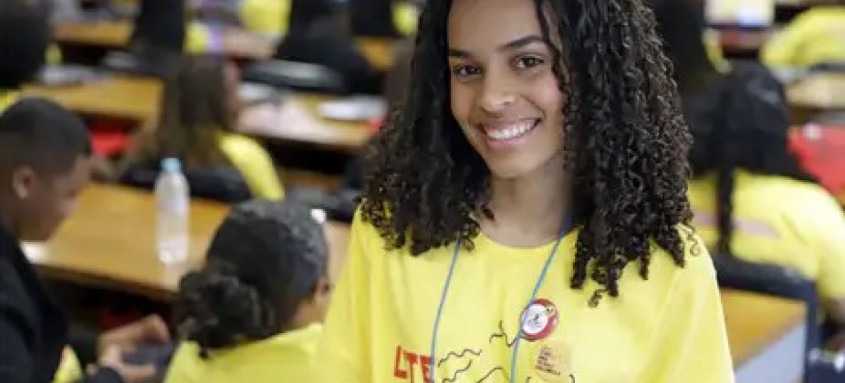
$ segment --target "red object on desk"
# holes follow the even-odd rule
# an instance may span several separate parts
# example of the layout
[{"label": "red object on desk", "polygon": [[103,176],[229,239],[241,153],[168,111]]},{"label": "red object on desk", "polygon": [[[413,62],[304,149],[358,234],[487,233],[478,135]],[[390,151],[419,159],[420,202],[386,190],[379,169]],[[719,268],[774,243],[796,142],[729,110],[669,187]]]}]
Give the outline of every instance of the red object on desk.
[{"label": "red object on desk", "polygon": [[90,127],[93,149],[94,153],[106,157],[110,157],[124,152],[128,145],[130,139],[130,135],[125,127],[118,123],[103,120],[93,121]]},{"label": "red object on desk", "polygon": [[370,127],[371,130],[375,133],[377,133],[387,121],[387,118],[383,117],[382,118],[378,118],[370,120],[368,123]]},{"label": "red object on desk", "polygon": [[803,168],[811,174],[817,177],[822,186],[835,195],[845,194],[845,126],[829,125],[817,125],[811,124],[791,131],[789,139],[790,148],[797,157]]}]

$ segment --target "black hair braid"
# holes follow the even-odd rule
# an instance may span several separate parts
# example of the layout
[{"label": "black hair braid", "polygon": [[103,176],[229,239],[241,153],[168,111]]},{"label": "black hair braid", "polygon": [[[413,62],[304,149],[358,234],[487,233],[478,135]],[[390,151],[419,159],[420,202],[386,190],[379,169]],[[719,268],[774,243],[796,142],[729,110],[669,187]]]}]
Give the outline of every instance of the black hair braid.
[{"label": "black hair braid", "polygon": [[[692,216],[686,196],[686,157],[691,139],[681,117],[676,87],[671,78],[671,66],[656,34],[653,14],[637,0],[534,0],[546,42],[561,42],[553,68],[565,100],[563,107],[566,163],[573,180],[574,222],[581,227],[576,247],[571,287],[582,288],[589,277],[600,285],[598,291],[618,296],[621,274],[628,263],[639,262],[639,274],[646,279],[653,243],[666,251],[676,264],[684,265],[684,242],[678,227],[688,224]],[[403,109],[377,139],[364,188],[363,218],[375,226],[390,249],[409,245],[413,255],[462,239],[468,248],[481,229],[471,215],[489,201],[489,170],[465,138],[450,112],[446,25],[452,1],[430,0],[422,14],[413,65],[411,91]]]},{"label": "black hair braid", "polygon": [[186,275],[180,283],[180,292],[174,314],[177,318],[178,332],[182,338],[198,343],[200,350],[200,355],[207,359],[210,350],[232,347],[248,340],[266,338],[273,335],[279,327],[273,307],[274,302],[264,302],[256,288],[243,283],[232,265],[222,261],[216,261],[206,266],[203,270]]},{"label": "black hair braid", "polygon": [[207,357],[210,350],[223,349],[247,342],[263,340],[300,325],[295,322],[302,302],[312,302],[316,294],[325,292],[318,289],[327,269],[328,250],[322,226],[312,218],[310,208],[293,197],[280,202],[256,200],[236,205],[218,229],[209,247],[206,265],[199,271],[188,274],[180,281],[178,298],[174,308],[174,317],[180,336],[199,345],[202,357]]},{"label": "black hair braid", "polygon": [[712,121],[710,130],[699,144],[706,150],[698,150],[698,156],[691,158],[698,174],[714,171],[716,178],[716,223],[718,238],[715,250],[720,254],[733,255],[731,244],[734,231],[734,192],[736,185],[736,171],[741,169],[758,174],[782,176],[805,182],[816,182],[815,178],[804,171],[788,146],[789,110],[785,92],[779,81],[764,67],[757,64],[741,64],[737,63],[718,89],[718,105],[704,114],[704,121]]},{"label": "black hair braid", "polygon": [[724,160],[720,165],[717,171],[717,179],[716,183],[717,193],[717,212],[716,216],[718,233],[718,238],[716,248],[717,254],[732,255],[732,250],[731,246],[734,228],[733,223],[733,195],[735,185],[734,168]]}]

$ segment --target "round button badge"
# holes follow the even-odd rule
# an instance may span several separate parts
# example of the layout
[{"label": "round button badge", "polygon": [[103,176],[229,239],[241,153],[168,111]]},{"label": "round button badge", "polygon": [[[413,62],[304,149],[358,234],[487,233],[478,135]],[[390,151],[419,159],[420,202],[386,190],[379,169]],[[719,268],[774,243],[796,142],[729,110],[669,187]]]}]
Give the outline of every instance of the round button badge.
[{"label": "round button badge", "polygon": [[544,338],[550,335],[554,330],[558,323],[558,311],[552,302],[547,299],[542,298],[534,301],[526,308],[521,317],[522,329],[522,334],[523,338],[529,341],[536,341]]}]

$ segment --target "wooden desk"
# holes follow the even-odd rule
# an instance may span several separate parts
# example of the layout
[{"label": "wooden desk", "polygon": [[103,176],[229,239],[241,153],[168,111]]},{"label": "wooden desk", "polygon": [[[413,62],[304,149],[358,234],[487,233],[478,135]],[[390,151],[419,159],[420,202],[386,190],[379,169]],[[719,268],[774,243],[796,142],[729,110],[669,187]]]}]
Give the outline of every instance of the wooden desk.
[{"label": "wooden desk", "polygon": [[721,293],[729,341],[738,383],[750,382],[785,383],[792,383],[799,380],[803,366],[805,343],[805,332],[806,309],[801,302],[780,299],[746,292],[723,289]]},{"label": "wooden desk", "polygon": [[78,113],[99,116],[128,119],[143,122],[153,121],[158,117],[160,100],[162,96],[163,86],[158,79],[127,76],[113,76],[97,81],[74,86],[52,87],[47,87],[36,85],[29,85],[24,87],[23,92],[24,96],[38,96],[51,99]]},{"label": "wooden desk", "polygon": [[374,68],[381,71],[386,71],[393,67],[395,60],[395,45],[398,40],[389,38],[369,38],[361,37],[356,40],[358,48]]},{"label": "wooden desk", "polygon": [[788,86],[787,93],[791,111],[790,124],[798,126],[803,125],[811,121],[817,115],[827,112],[845,111],[845,74],[837,73],[823,73],[813,75]]},{"label": "wooden desk", "polygon": [[321,118],[317,115],[317,108],[321,102],[331,100],[334,96],[329,96],[309,94],[294,94],[285,97],[279,105],[264,104],[248,109],[241,114],[241,132],[266,141],[297,144],[313,145],[325,149],[356,153],[361,149],[374,133],[368,124],[361,122],[348,122],[334,121]]},{"label": "wooden desk", "polygon": [[787,90],[787,94],[790,104],[795,107],[818,110],[818,111],[841,110],[845,110],[845,74],[841,73],[821,73],[812,75],[789,86]]},{"label": "wooden desk", "polygon": [[[62,281],[113,289],[166,301],[172,298],[181,277],[185,272],[201,264],[213,233],[225,217],[229,209],[226,205],[204,201],[193,201],[191,207],[191,242],[190,261],[184,265],[165,267],[158,261],[155,246],[155,211],[153,195],[147,192],[107,185],[92,185],[82,195],[78,209],[48,244],[27,245],[26,250],[29,257],[46,277]],[[345,224],[326,223],[331,258],[330,276],[335,278],[339,264],[336,260],[343,256],[348,238],[348,229]]]},{"label": "wooden desk", "polygon": [[[54,30],[54,40],[61,44],[96,47],[108,49],[123,49],[128,45],[133,29],[131,21],[122,20],[120,21],[96,21],[65,23],[57,24]],[[270,40],[253,34],[232,29],[223,33],[222,52],[231,57],[243,59],[266,59],[273,55],[274,45]]]},{"label": "wooden desk", "polygon": [[[89,46],[110,49],[122,49],[127,45],[132,33],[132,24],[128,21],[98,21],[79,23],[64,23],[56,26],[54,32],[54,40],[61,44]],[[275,49],[274,44],[268,39],[243,31],[230,30],[224,33],[222,52],[232,58],[248,60],[263,60],[271,57]],[[395,39],[375,38],[360,38],[356,41],[362,53],[377,70],[388,70],[394,62],[393,46]]]},{"label": "wooden desk", "polygon": [[[294,94],[287,97],[281,107],[265,105],[248,109],[242,114],[243,132],[265,140],[304,145],[353,153],[358,151],[374,133],[366,122],[343,122],[324,119],[317,115],[317,108],[321,102],[331,100],[334,96],[303,94]],[[87,115],[128,119],[144,123],[152,123],[158,118],[162,93],[162,83],[157,79],[129,76],[113,76],[100,81],[74,86],[53,88],[34,85],[24,87],[23,95],[45,97],[58,102],[74,112]]]},{"label": "wooden desk", "polygon": [[68,44],[92,46],[111,49],[119,49],[126,46],[131,36],[132,30],[132,23],[124,20],[118,21],[107,21],[85,22],[61,23],[55,26],[53,39],[60,44]]}]

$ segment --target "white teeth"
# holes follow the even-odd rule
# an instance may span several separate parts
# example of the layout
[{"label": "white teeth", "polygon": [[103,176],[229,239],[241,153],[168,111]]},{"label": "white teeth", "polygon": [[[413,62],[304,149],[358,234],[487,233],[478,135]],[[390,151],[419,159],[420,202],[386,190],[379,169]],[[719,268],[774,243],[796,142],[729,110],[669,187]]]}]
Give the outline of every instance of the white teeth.
[{"label": "white teeth", "polygon": [[524,120],[513,124],[497,126],[495,129],[485,130],[485,134],[490,138],[494,140],[507,140],[522,136],[529,132],[534,126],[536,120]]}]

